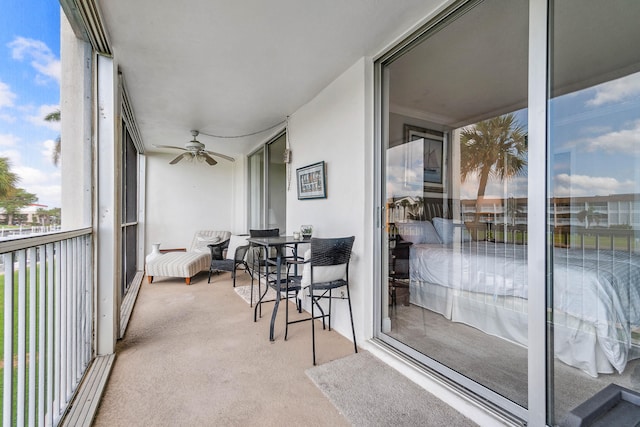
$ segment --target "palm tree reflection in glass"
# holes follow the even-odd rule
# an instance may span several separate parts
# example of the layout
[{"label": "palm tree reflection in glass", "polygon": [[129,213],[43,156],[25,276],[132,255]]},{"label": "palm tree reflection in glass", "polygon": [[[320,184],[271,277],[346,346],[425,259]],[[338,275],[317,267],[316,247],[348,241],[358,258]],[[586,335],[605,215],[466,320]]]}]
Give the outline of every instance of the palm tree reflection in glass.
[{"label": "palm tree reflection in glass", "polygon": [[477,229],[488,180],[492,176],[503,181],[509,178],[526,173],[528,145],[527,133],[524,127],[517,122],[514,114],[510,113],[497,117],[482,121],[462,129],[460,137],[461,143],[461,167],[460,171],[462,181],[466,181],[468,177],[477,175],[479,180],[476,203],[476,211],[474,217],[474,227]]}]

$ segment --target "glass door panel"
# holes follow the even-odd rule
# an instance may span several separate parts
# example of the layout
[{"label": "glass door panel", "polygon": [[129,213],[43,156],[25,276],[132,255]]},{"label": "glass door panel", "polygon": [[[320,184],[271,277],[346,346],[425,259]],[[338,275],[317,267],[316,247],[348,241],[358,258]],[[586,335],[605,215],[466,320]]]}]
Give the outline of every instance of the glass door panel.
[{"label": "glass door panel", "polygon": [[286,135],[283,134],[268,145],[268,188],[267,224],[267,228],[279,228],[283,235],[286,229],[286,165],[284,161],[284,154],[286,146]]},{"label": "glass door panel", "polygon": [[264,202],[265,198],[264,177],[264,155],[265,149],[261,148],[260,150],[249,156],[248,160],[249,164],[249,229],[259,229],[264,227]]},{"label": "glass door panel", "polygon": [[547,419],[550,424],[561,423],[571,410],[611,384],[640,392],[640,252],[638,234],[640,227],[640,52],[637,46],[640,34],[637,18],[640,14],[640,3],[618,0],[604,2],[575,0],[552,1],[553,26],[550,39],[551,63],[551,95],[549,101],[549,195],[548,220],[553,239],[551,271],[553,280],[547,303],[549,330],[553,337],[547,356],[553,373],[548,392],[552,398]]},{"label": "glass door panel", "polygon": [[121,230],[122,250],[121,254],[122,258],[122,266],[121,289],[122,295],[126,294],[137,272],[138,222],[138,154],[137,150],[125,123],[123,122],[122,130],[123,134],[122,167],[123,165],[122,180],[122,219]]},{"label": "glass door panel", "polygon": [[383,124],[384,194],[387,215],[383,241],[382,326],[383,338],[435,369],[495,402],[521,408],[527,406],[527,330],[528,326],[526,274],[527,250],[527,147],[528,1],[495,0],[479,2],[453,13],[450,19],[431,28],[423,37],[381,64]]}]

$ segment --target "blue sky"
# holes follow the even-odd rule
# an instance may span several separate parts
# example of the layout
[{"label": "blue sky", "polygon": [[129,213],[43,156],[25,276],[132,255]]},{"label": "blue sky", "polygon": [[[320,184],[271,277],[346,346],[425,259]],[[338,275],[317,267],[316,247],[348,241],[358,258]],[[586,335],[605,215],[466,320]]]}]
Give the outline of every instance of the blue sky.
[{"label": "blue sky", "polygon": [[51,151],[60,131],[58,124],[43,121],[45,115],[59,108],[60,56],[59,40],[60,28],[60,6],[56,0],[29,0],[23,1],[1,0],[0,25],[0,156],[10,158],[12,169],[20,178],[18,186],[38,196],[38,203],[53,207],[60,207],[60,169],[53,165]]}]

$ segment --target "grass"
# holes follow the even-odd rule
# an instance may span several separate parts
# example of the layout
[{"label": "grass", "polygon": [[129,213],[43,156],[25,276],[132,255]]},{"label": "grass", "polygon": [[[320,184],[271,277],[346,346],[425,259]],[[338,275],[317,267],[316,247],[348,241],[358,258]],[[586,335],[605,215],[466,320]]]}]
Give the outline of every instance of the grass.
[{"label": "grass", "polygon": [[[4,360],[4,351],[5,347],[4,338],[4,317],[5,279],[4,274],[0,274],[0,319],[2,319],[2,333],[0,333],[0,347],[2,350],[2,356],[3,366],[0,370],[0,380],[3,384],[0,388],[0,402],[3,402],[4,394],[4,370],[8,365],[12,366],[13,372],[13,385],[12,394],[13,392],[12,405],[13,423],[15,426],[17,407],[17,394],[18,372],[17,363],[14,363],[18,355],[18,322],[19,318],[18,305],[18,294],[19,288],[17,270],[14,274],[13,299],[13,307],[15,307],[13,315],[13,333],[12,360],[8,361]],[[28,359],[30,354],[29,343],[29,312],[32,302],[29,293],[29,269],[27,268],[26,296],[25,313],[25,326],[26,330],[25,337],[26,355],[27,365],[25,369],[25,380],[28,387],[29,370]],[[27,389],[24,405],[28,406],[28,391]],[[36,290],[36,301],[39,301],[39,285]],[[36,325],[38,325],[39,317],[39,313],[36,313]],[[0,419],[3,415],[3,409],[0,405]],[[36,329],[36,339],[39,332]],[[36,376],[38,371],[36,367]]]}]

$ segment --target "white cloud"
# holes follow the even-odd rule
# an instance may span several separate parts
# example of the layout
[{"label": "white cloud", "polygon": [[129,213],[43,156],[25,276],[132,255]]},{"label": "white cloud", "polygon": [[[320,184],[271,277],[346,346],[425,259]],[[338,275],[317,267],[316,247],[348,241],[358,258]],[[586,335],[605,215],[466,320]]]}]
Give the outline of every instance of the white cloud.
[{"label": "white cloud", "polygon": [[15,146],[18,142],[19,138],[14,135],[10,134],[0,134],[0,147],[11,147]]},{"label": "white cloud", "polygon": [[607,82],[596,87],[594,98],[587,101],[587,106],[599,106],[605,104],[617,102],[640,95],[640,73],[636,73],[619,79]]},{"label": "white cloud", "polygon": [[51,139],[47,140],[42,143],[43,149],[41,152],[44,158],[50,160],[52,159],[53,154],[55,146],[55,141]]},{"label": "white cloud", "polygon": [[51,184],[47,185],[43,184],[41,185],[35,185],[28,188],[27,191],[37,195],[38,199],[37,203],[45,205],[49,208],[60,207],[61,193],[61,185]]},{"label": "white cloud", "polygon": [[22,37],[17,37],[7,45],[12,51],[12,58],[21,61],[27,58],[31,60],[30,64],[39,74],[36,78],[36,82],[40,83],[47,82],[52,79],[59,83],[61,74],[61,65],[59,60],[45,43],[41,41]]},{"label": "white cloud", "polygon": [[586,138],[578,140],[572,142],[572,145],[592,152],[600,150],[608,152],[615,152],[633,154],[637,154],[640,143],[640,120],[632,124],[629,128],[610,132],[591,138]]},{"label": "white cloud", "polygon": [[21,177],[20,186],[26,188],[35,185],[47,182],[49,178],[47,174],[37,169],[28,166],[20,165],[13,165],[12,169],[15,173]]},{"label": "white cloud", "polygon": [[51,207],[59,206],[61,192],[60,177],[58,172],[46,173],[45,172],[31,167],[13,163],[12,169],[20,178],[19,187],[24,188],[27,192],[35,194],[38,198],[38,203],[45,204]]},{"label": "white cloud", "polygon": [[0,113],[0,120],[1,120],[7,123],[15,123],[17,119],[14,115]]},{"label": "white cloud", "polygon": [[60,131],[60,122],[50,121],[46,121],[45,118],[48,114],[60,109],[59,105],[41,105],[38,109],[36,115],[28,115],[26,118],[27,121],[37,126],[43,126],[58,132]]},{"label": "white cloud", "polygon": [[618,194],[635,192],[636,184],[633,180],[628,180],[623,182],[611,177],[600,177],[584,175],[580,175],[558,174],[554,180],[554,196],[559,197],[566,197],[571,196],[575,197],[599,195],[604,196],[612,194]]},{"label": "white cloud", "polygon": [[16,94],[12,92],[10,86],[0,80],[0,108],[13,106],[13,103],[16,98]]}]

